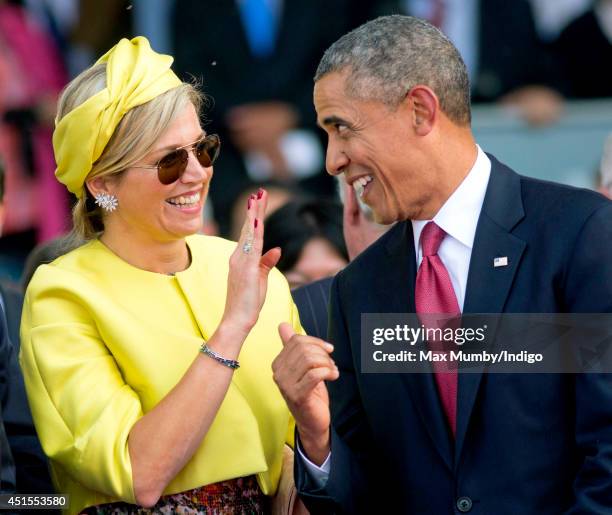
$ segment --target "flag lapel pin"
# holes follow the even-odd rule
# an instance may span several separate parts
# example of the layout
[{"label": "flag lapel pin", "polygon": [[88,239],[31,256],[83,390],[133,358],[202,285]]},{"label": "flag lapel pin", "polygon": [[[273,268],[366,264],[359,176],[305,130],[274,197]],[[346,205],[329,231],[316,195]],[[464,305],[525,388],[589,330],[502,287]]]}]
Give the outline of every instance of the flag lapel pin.
[{"label": "flag lapel pin", "polygon": [[499,257],[495,257],[493,261],[494,268],[495,267],[503,267],[508,265],[508,260],[507,256],[501,256]]}]

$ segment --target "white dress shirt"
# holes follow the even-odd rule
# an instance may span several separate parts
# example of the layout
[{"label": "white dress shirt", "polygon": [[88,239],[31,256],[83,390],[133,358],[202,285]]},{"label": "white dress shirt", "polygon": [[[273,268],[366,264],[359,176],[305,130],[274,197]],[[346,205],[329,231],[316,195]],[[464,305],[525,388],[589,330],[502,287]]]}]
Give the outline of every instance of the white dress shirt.
[{"label": "white dress shirt", "polygon": [[[491,172],[491,162],[479,146],[477,156],[472,168],[463,181],[443,205],[432,220],[447,233],[438,250],[438,255],[448,271],[460,309],[463,310],[471,254],[477,226]],[[325,485],[329,476],[331,452],[320,467],[311,462],[302,452],[298,444],[297,449],[314,483],[321,487]],[[420,244],[420,235],[424,227],[430,220],[412,220],[415,251],[418,267],[422,260],[422,250]]]}]

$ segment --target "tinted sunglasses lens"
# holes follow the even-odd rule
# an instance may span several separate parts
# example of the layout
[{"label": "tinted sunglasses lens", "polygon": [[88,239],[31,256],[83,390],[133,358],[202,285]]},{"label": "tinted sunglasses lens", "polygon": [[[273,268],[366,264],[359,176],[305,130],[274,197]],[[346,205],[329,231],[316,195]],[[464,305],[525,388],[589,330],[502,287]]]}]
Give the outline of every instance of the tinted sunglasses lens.
[{"label": "tinted sunglasses lens", "polygon": [[178,149],[168,154],[159,161],[158,170],[158,177],[160,182],[165,185],[170,184],[178,180],[186,168],[188,160],[188,152],[184,149]]},{"label": "tinted sunglasses lens", "polygon": [[196,147],[196,153],[198,160],[203,167],[210,167],[218,157],[220,148],[220,139],[216,134],[212,134],[203,139]]}]

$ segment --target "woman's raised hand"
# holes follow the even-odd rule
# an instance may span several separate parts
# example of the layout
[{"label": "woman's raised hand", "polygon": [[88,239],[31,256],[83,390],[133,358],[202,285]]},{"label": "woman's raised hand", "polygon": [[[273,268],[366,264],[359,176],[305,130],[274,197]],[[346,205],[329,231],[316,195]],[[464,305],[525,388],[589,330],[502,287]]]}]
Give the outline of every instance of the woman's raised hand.
[{"label": "woman's raised hand", "polygon": [[222,322],[230,323],[234,328],[245,332],[245,337],[256,323],[266,297],[268,276],[269,272],[277,263],[281,255],[281,249],[277,247],[270,250],[262,255],[264,228],[264,220],[267,201],[267,192],[260,188],[257,193],[250,196],[246,208],[246,217],[237,246],[230,258],[229,264],[228,285],[225,309]]}]

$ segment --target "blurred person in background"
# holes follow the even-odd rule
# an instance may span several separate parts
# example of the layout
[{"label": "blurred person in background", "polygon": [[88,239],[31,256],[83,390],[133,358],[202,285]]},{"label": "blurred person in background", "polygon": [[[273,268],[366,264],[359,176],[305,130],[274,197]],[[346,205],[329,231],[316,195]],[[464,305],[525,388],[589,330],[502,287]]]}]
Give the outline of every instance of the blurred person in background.
[{"label": "blurred person in background", "polygon": [[[25,390],[24,383],[18,360],[20,345],[19,329],[23,302],[23,291],[17,284],[0,277],[0,321],[2,328],[0,351],[0,383],[2,383],[1,406],[2,431],[6,440],[8,451],[4,450],[4,442],[0,441],[3,454],[3,478],[6,471],[5,466],[12,465],[13,490],[19,493],[50,493],[54,491],[50,479],[47,460],[41,447],[34,426]],[[5,209],[4,195],[5,185],[5,168],[0,160],[0,238],[1,240]]]},{"label": "blurred person in background", "polygon": [[[141,36],[130,41],[124,39],[69,84],[60,98],[54,141],[58,179],[79,199],[74,208],[74,236],[88,242],[35,272],[27,290],[22,321],[21,361],[32,411],[43,447],[48,454],[57,491],[70,495],[70,513],[131,513],[150,507],[154,512],[215,511],[266,513],[270,496],[285,490],[277,488],[283,471],[290,482],[293,469],[284,443],[293,441],[293,424],[285,404],[271,377],[270,364],[282,345],[276,327],[284,319],[302,333],[286,280],[273,268],[280,256],[279,248],[262,253],[266,193],[263,189],[244,206],[245,220],[239,244],[196,234],[202,227],[202,213],[220,144],[219,137],[204,132],[198,118],[203,96],[190,85],[182,82],[171,70],[172,57],[155,53]],[[291,501],[284,506],[283,514],[292,509]]]},{"label": "blurred person in background", "polygon": [[10,358],[11,350],[5,318],[4,311],[0,304],[0,409],[0,494],[15,492],[16,486],[16,482],[15,465],[3,421],[4,402],[8,394],[8,386],[9,382],[7,364]]},{"label": "blurred person in background", "polygon": [[[338,191],[343,207],[343,234],[350,262],[354,259],[389,229],[393,225],[382,225],[375,222],[371,208],[361,200],[362,186],[357,182],[352,186],[337,176]],[[328,317],[328,302],[333,276],[329,276],[292,290],[292,297],[298,309],[301,324],[306,334],[327,340]]]},{"label": "blurred person in background", "polygon": [[158,52],[170,54],[174,52],[173,43],[171,18],[174,10],[174,4],[176,0],[132,0],[132,25],[134,34],[145,36],[150,41],[152,48]]},{"label": "blurred person in background", "polygon": [[53,177],[54,164],[51,143],[51,135],[57,95],[65,83],[66,77],[60,55],[52,39],[18,3],[0,0],[0,153],[6,168],[6,209],[4,227],[5,237],[0,245],[0,253],[4,254],[4,260],[9,263],[11,275],[16,279],[20,272],[21,261],[36,241],[44,241],[60,234],[66,230],[69,218],[68,198],[65,192]]},{"label": "blurred person in background", "polygon": [[211,197],[223,235],[228,233],[231,207],[239,193],[249,185],[272,179],[289,183],[298,183],[308,191],[333,196],[333,182],[324,173],[322,144],[315,125],[315,115],[312,104],[312,76],[318,59],[326,46],[345,30],[350,22],[352,10],[348,0],[327,1],[323,0],[232,0],[213,2],[203,2],[199,0],[176,0],[172,28],[177,70],[181,76],[204,77],[204,87],[213,100],[208,118],[211,130],[219,133],[224,142],[224,152],[217,166],[217,177],[211,188]]},{"label": "blurred person in background", "polygon": [[70,68],[71,76],[73,77],[88,67],[114,43],[122,37],[132,37],[132,9],[130,0],[105,0],[101,2],[97,0],[78,0],[77,19],[70,34],[70,43],[67,58]]},{"label": "blurred person in background", "polygon": [[531,5],[536,27],[541,38],[545,42],[552,42],[558,37],[560,33],[568,24],[586,11],[591,7],[593,0],[528,0]]},{"label": "blurred person in background", "polygon": [[384,225],[376,222],[371,208],[362,200],[362,196],[364,189],[359,180],[350,185],[343,178],[336,176],[338,188],[338,192],[343,208],[343,234],[350,262],[354,259],[382,235],[389,230],[392,225]]},{"label": "blurred person in background", "polygon": [[[11,345],[9,339],[2,299],[0,295],[0,493],[11,493],[15,491],[16,484],[15,471],[15,467],[12,454],[4,426],[3,415],[4,407],[8,394],[8,389],[10,380],[9,375],[8,366],[11,356]],[[0,163],[0,235],[1,237],[4,206],[4,194],[5,172],[1,160]]]},{"label": "blurred person in background", "polygon": [[35,18],[39,25],[43,26],[46,33],[53,38],[56,46],[63,57],[63,62],[70,75],[72,71],[70,62],[71,58],[71,39],[72,33],[79,21],[79,16],[80,0],[23,0],[21,2],[31,15]]},{"label": "blurred person in background", "polygon": [[603,151],[599,172],[599,178],[598,191],[607,197],[612,199],[612,134],[610,134],[605,141]]},{"label": "blurred person in background", "polygon": [[428,21],[443,31],[459,50],[466,64],[470,80],[472,99],[473,103],[498,102],[514,111],[529,123],[535,125],[545,125],[556,121],[562,113],[563,103],[562,91],[564,87],[558,67],[551,52],[547,49],[537,32],[530,0],[412,0],[396,0],[395,8],[388,8],[387,13],[405,13]]},{"label": "blurred person in background", "polygon": [[336,201],[323,199],[305,199],[290,202],[273,212],[266,220],[266,232],[264,238],[264,251],[278,247],[282,252],[277,268],[284,274],[292,289],[334,275],[348,263],[348,255],[342,232],[342,207]]},{"label": "blurred person in background", "polygon": [[[261,186],[268,192],[268,200],[266,208],[266,217],[270,216],[275,211],[289,202],[302,197],[303,194],[300,189],[289,184],[277,181],[265,181]],[[235,240],[239,239],[242,222],[242,210],[249,197],[257,193],[257,188],[250,185],[239,193],[232,207],[231,214],[231,227],[229,235],[230,239]]]},{"label": "blurred person in background", "polygon": [[612,0],[595,0],[590,9],[569,24],[562,32],[554,45],[563,66],[565,78],[569,85],[569,95],[573,98],[591,98],[612,97]]}]

